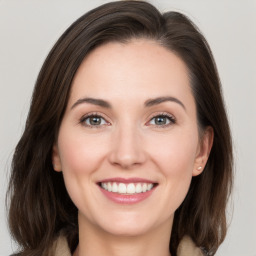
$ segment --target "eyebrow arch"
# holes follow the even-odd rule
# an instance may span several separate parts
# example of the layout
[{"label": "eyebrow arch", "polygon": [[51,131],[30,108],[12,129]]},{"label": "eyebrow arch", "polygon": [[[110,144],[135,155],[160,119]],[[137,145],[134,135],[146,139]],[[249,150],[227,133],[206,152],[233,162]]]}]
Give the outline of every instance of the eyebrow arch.
[{"label": "eyebrow arch", "polygon": [[178,99],[174,97],[168,96],[166,97],[160,97],[152,99],[150,99],[145,102],[145,106],[148,107],[150,107],[164,102],[169,101],[177,103],[186,111],[185,105]]},{"label": "eyebrow arch", "polygon": [[110,102],[109,104],[107,101],[101,99],[89,98],[82,98],[78,100],[72,105],[71,109],[75,108],[78,105],[85,103],[87,103],[99,106],[106,108],[111,108]]}]

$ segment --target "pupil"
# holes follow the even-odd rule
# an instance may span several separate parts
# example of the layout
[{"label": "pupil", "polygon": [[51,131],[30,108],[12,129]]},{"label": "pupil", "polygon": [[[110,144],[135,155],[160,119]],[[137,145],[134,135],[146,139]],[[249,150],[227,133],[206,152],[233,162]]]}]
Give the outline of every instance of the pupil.
[{"label": "pupil", "polygon": [[90,124],[93,125],[98,125],[102,122],[101,121],[99,117],[91,117],[90,120]]},{"label": "pupil", "polygon": [[159,125],[166,124],[166,118],[164,117],[157,117],[156,120],[156,124]]}]

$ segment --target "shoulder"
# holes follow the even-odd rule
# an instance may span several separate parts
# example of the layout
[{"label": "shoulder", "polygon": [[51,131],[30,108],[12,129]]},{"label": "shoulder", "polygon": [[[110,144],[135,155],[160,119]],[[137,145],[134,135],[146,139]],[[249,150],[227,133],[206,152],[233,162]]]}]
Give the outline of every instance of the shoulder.
[{"label": "shoulder", "polygon": [[195,245],[191,238],[187,236],[185,236],[181,241],[178,247],[177,254],[177,256],[189,256],[187,255],[194,256],[204,256],[204,255],[201,249]]},{"label": "shoulder", "polygon": [[66,238],[64,236],[60,236],[60,238],[59,236],[55,242],[54,243],[53,248],[54,254],[52,255],[57,256],[71,256],[71,254]]},{"label": "shoulder", "polygon": [[[200,248],[196,247],[196,246],[192,240],[187,236],[185,236],[180,243],[178,248],[177,255],[178,256],[203,256],[203,253]],[[54,243],[54,256],[71,256],[71,254],[66,238],[62,236],[60,236]]]}]

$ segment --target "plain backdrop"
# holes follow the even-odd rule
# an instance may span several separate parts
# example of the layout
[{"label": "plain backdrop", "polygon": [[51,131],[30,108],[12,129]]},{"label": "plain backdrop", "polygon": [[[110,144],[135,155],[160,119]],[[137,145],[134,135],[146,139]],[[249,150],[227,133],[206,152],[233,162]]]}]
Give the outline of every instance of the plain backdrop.
[{"label": "plain backdrop", "polygon": [[[179,11],[189,16],[198,26],[206,37],[213,51],[221,79],[234,141],[235,169],[235,183],[231,203],[228,211],[229,215],[230,227],[225,241],[217,253],[218,256],[256,256],[256,136],[256,8],[256,1],[242,0],[178,0],[174,1],[168,0],[151,1],[162,11],[173,10]],[[10,255],[15,246],[10,237],[6,222],[5,195],[11,159],[15,147],[23,130],[33,88],[39,70],[47,54],[57,39],[72,22],[89,10],[108,1],[96,0],[91,1],[65,0],[0,0],[0,176],[0,225],[1,229],[0,236],[0,255]]]}]

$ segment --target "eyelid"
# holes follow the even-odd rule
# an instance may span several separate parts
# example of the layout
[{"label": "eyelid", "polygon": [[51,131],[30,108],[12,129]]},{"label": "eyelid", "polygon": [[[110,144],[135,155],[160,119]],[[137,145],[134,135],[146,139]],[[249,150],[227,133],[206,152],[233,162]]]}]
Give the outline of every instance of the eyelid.
[{"label": "eyelid", "polygon": [[[79,120],[79,124],[81,124],[85,126],[85,127],[94,128],[100,128],[104,126],[107,126],[111,124],[109,120],[108,120],[109,118],[105,115],[101,113],[97,112],[89,112],[82,116]],[[90,117],[95,117],[93,116],[99,117],[103,119],[104,119],[107,124],[101,125],[94,125],[96,126],[84,124],[86,119]]]},{"label": "eyelid", "polygon": [[[108,126],[112,124],[111,123],[106,115],[98,112],[89,112],[82,116],[79,120],[79,124],[81,124],[84,126],[91,128],[100,128],[104,126]],[[159,128],[163,128],[169,126],[170,126],[176,123],[176,118],[171,114],[167,112],[160,112],[150,115],[149,120],[149,121],[146,122],[146,126],[147,126],[151,125],[149,124],[152,119],[158,117],[158,116],[162,116],[167,118],[171,121],[170,122],[169,124],[157,125],[152,125]],[[88,125],[84,124],[86,119],[94,116],[99,117],[104,119],[107,124],[99,125]]]},{"label": "eyelid", "polygon": [[146,124],[147,126],[151,125],[149,123],[152,119],[157,117],[160,116],[166,117],[169,118],[170,122],[170,124],[160,125],[153,125],[158,127],[161,128],[166,127],[172,125],[176,123],[176,118],[174,117],[175,116],[167,112],[159,112],[157,113],[152,114],[149,118],[149,122],[148,120]]}]

